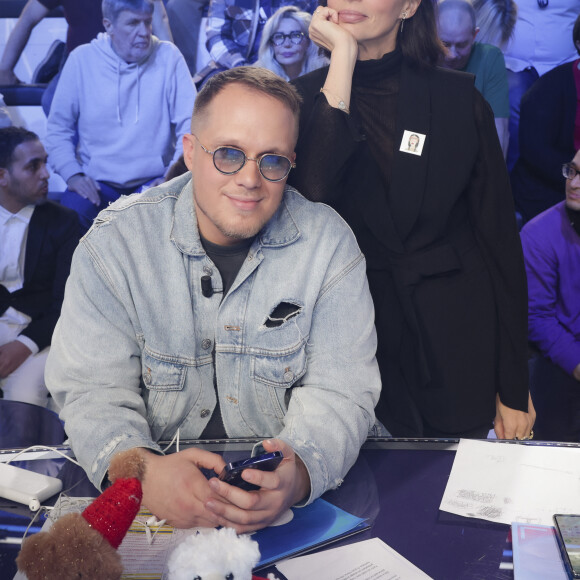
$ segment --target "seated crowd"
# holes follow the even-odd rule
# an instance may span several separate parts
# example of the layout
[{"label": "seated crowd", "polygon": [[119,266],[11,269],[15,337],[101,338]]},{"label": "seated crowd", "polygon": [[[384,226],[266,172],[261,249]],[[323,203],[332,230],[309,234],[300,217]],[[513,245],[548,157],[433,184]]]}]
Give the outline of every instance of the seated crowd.
[{"label": "seated crowd", "polygon": [[[410,310],[400,310],[401,344],[375,328],[375,309],[383,306],[366,274],[376,256],[362,245],[364,210],[349,221],[350,201],[312,196],[304,169],[319,161],[299,154],[317,149],[298,131],[300,113],[322,110],[320,125],[373,149],[373,162],[385,151],[375,135],[396,129],[378,112],[377,132],[365,134],[352,118],[373,119],[376,95],[390,94],[393,85],[373,85],[377,77],[349,65],[349,78],[309,93],[314,73],[331,77],[347,61],[340,34],[357,20],[351,12],[340,17],[339,2],[241,0],[101,0],[91,3],[92,24],[80,26],[68,1],[28,0],[0,61],[0,85],[18,83],[13,71],[32,28],[56,6],[64,6],[69,29],[66,49],[50,88],[46,136],[42,139],[25,128],[0,127],[0,394],[6,399],[46,406],[60,412],[77,457],[97,487],[106,486],[108,465],[116,454],[134,449],[149,473],[144,488],[144,505],[179,527],[229,525],[247,532],[269,524],[290,505],[309,502],[340,483],[368,435],[400,435],[381,405],[381,350],[418,348],[427,360],[438,350],[423,350],[421,337],[404,334]],[[519,297],[527,274],[531,405],[527,393],[493,390],[484,423],[453,429],[457,436],[485,436],[494,423],[498,437],[528,439],[537,413],[536,438],[580,442],[580,280],[575,268],[580,254],[580,0],[551,0],[548,8],[510,0],[438,0],[438,12],[420,8],[431,0],[396,0],[403,11],[389,31],[395,55],[407,59],[403,39],[417,14],[430,19],[440,52],[436,62],[461,90],[473,88],[458,71],[470,73],[479,92],[465,118],[474,119],[470,134],[484,135],[494,160],[502,165],[507,191],[511,180],[516,209],[503,220],[523,274],[510,289]],[[276,474],[251,473],[246,479],[272,492],[249,504],[246,493],[204,477],[199,470],[223,467],[220,457],[193,449],[169,457],[161,454],[158,442],[179,430],[185,438],[264,437],[267,451],[282,450],[285,458]],[[373,272],[405,308],[421,278],[438,277],[413,266],[391,282]],[[407,163],[424,161],[432,135],[409,128],[398,151]],[[462,228],[474,209],[449,210],[457,235],[480,244],[481,228]],[[423,435],[447,432],[429,421],[410,403]],[[67,188],[49,200],[49,168],[63,179]],[[198,34],[204,26],[208,59],[200,66]],[[367,160],[354,153],[341,167],[364,168]],[[383,184],[391,178],[390,171],[360,177]],[[404,395],[410,399],[437,396],[427,390]],[[520,224],[524,259],[517,243],[516,213]],[[481,262],[494,262],[493,250],[485,248]],[[195,25],[184,30],[183,22],[193,10]],[[170,481],[177,493],[169,499],[164,492]],[[370,45],[358,38],[359,58]],[[504,199],[494,210],[513,209]],[[385,112],[395,110],[387,95]],[[440,367],[425,359],[427,371]],[[545,27],[559,30],[550,39]]]}]

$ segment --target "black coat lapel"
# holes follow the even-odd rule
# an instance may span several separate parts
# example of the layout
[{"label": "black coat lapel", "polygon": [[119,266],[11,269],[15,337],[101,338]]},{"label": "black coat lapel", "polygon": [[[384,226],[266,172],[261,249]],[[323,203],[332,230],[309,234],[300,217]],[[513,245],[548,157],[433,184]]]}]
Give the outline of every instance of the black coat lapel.
[{"label": "black coat lapel", "polygon": [[42,251],[42,246],[48,224],[47,219],[47,212],[42,211],[42,206],[37,206],[34,210],[29,224],[25,255],[24,274],[24,284],[29,283],[35,270]]},{"label": "black coat lapel", "polygon": [[[428,72],[413,69],[402,62],[397,125],[395,140],[395,151],[390,188],[391,211],[396,228],[402,241],[408,236],[417,218],[422,204],[426,186],[428,161],[431,146],[430,131],[431,107]],[[400,150],[405,130],[426,136],[420,156]]]}]

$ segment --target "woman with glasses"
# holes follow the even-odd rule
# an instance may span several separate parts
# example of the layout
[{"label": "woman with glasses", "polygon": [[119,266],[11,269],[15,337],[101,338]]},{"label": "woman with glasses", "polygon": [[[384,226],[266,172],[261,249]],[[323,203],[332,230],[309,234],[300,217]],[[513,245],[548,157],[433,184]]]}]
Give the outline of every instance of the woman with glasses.
[{"label": "woman with glasses", "polygon": [[[527,381],[527,301],[524,269],[507,172],[490,108],[473,86],[473,76],[435,67],[443,49],[436,32],[435,5],[431,0],[331,0],[314,13],[309,36],[330,52],[330,65],[293,81],[303,96],[296,167],[288,178],[306,197],[332,205],[351,224],[367,261],[367,274],[374,301],[378,343],[377,357],[382,374],[382,396],[375,413],[394,436],[485,437],[493,423],[499,438],[530,438],[534,417]],[[417,134],[422,144],[420,153],[408,151],[409,134]]]},{"label": "woman with glasses", "polygon": [[258,60],[255,65],[271,70],[286,80],[291,80],[299,76],[328,64],[327,58],[319,54],[319,48],[308,38],[308,30],[312,15],[293,6],[285,6],[276,11],[265,24],[260,45]]}]

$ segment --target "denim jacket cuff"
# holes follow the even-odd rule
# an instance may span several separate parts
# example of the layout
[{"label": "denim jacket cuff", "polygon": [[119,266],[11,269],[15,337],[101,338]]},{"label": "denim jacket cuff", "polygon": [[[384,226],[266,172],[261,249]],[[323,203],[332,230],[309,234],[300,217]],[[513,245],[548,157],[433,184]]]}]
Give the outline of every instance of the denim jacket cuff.
[{"label": "denim jacket cuff", "polygon": [[120,452],[139,447],[147,449],[159,454],[163,453],[159,445],[146,438],[131,436],[117,438],[115,441],[109,443],[96,457],[92,465],[90,479],[100,492],[105,488],[108,480],[107,477],[108,469],[113,456]]}]

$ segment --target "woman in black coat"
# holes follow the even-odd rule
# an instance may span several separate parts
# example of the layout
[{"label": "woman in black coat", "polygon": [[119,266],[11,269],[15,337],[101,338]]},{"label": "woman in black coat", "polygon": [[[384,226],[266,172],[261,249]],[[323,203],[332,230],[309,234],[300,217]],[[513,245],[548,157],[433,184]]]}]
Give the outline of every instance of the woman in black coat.
[{"label": "woman in black coat", "polygon": [[310,29],[311,38],[331,53],[330,66],[293,81],[304,98],[297,152],[297,168],[290,180],[307,198],[332,204],[351,225],[366,256],[369,281],[375,304],[379,344],[377,354],[384,387],[376,413],[394,436],[460,436],[485,437],[493,422],[499,438],[529,438],[535,416],[527,388],[527,303],[525,275],[507,173],[490,109],[473,85],[473,76],[434,67],[442,49],[436,34],[434,7],[432,0],[329,0],[329,5],[316,9]]}]

